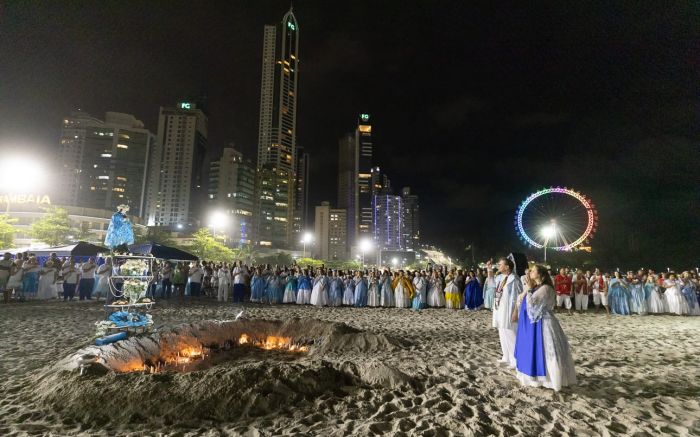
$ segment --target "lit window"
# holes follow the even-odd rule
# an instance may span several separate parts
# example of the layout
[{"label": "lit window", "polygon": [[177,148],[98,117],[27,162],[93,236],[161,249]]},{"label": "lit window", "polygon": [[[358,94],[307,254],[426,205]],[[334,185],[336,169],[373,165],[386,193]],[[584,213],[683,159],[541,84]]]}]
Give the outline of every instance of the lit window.
[{"label": "lit window", "polygon": [[112,154],[108,153],[104,153],[100,155],[101,157],[106,158],[111,158],[112,156]]},{"label": "lit window", "polygon": [[117,144],[117,147],[120,148],[124,149],[128,149],[128,146],[124,144]]}]

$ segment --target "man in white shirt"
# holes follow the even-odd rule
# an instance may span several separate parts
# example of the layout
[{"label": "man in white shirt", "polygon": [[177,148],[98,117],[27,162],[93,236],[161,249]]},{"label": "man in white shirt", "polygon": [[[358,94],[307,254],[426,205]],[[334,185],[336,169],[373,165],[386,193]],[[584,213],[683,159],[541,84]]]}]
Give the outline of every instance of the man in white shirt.
[{"label": "man in white shirt", "polygon": [[[499,362],[514,368],[516,364],[514,355],[514,351],[517,327],[517,322],[513,322],[513,315],[517,305],[517,298],[523,289],[522,283],[515,270],[515,264],[511,259],[505,258],[501,258],[498,265],[499,276],[497,278],[497,289],[495,294],[493,315],[492,320],[492,326],[498,329],[502,353],[502,357]],[[487,262],[487,268],[491,269],[491,262]]]},{"label": "man in white shirt", "polygon": [[61,275],[63,278],[63,299],[64,301],[73,299],[75,295],[75,291],[79,276],[78,272],[75,267],[72,257],[68,257],[64,263],[61,269]]},{"label": "man in white shirt", "polygon": [[80,268],[81,272],[80,279],[78,285],[79,296],[79,300],[90,300],[94,286],[96,265],[94,257],[90,257],[87,263],[82,263]]},{"label": "man in white shirt", "polygon": [[201,289],[201,283],[204,273],[201,267],[199,262],[196,262],[194,266],[190,269],[189,273],[190,287],[190,292],[191,296],[199,296]]},{"label": "man in white shirt", "polygon": [[241,303],[243,302],[246,290],[246,281],[247,269],[242,265],[242,261],[238,260],[233,270],[233,303]]}]

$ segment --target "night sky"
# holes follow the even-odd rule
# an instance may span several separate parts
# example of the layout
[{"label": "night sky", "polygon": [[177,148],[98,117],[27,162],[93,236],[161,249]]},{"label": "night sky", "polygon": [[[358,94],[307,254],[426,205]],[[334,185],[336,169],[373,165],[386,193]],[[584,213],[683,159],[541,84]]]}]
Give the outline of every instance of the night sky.
[{"label": "night sky", "polygon": [[[386,171],[397,189],[408,184],[420,196],[423,241],[439,245],[462,258],[465,246],[473,242],[477,259],[522,248],[512,225],[515,208],[529,193],[549,185],[571,186],[593,198],[600,213],[600,229],[592,243],[593,254],[560,255],[559,261],[579,262],[584,259],[603,266],[697,266],[700,252],[700,148],[698,122],[698,90],[700,63],[700,10],[696,2],[603,2],[596,8],[589,2],[524,2],[369,1],[337,2],[298,0],[293,7],[300,25],[300,73],[297,141],[312,154],[311,207],[323,200],[336,201],[337,140],[353,129],[358,112],[372,113],[376,164]],[[0,148],[56,152],[62,117],[78,107],[102,119],[106,110],[132,113],[155,132],[159,107],[193,94],[205,94],[208,98],[210,143],[215,151],[232,140],[250,158],[256,157],[263,25],[279,22],[290,5],[287,1],[224,2],[42,2],[0,1]]]}]

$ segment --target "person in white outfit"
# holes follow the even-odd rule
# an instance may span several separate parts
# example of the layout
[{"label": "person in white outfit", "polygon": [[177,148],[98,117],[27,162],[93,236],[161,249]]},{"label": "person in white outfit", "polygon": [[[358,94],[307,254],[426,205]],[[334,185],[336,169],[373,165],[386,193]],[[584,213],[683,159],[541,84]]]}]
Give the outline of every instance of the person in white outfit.
[{"label": "person in white outfit", "polygon": [[224,263],[218,270],[217,274],[218,282],[218,292],[217,297],[219,302],[228,302],[228,294],[229,288],[231,281],[231,272],[229,268],[228,264]]},{"label": "person in white outfit", "polygon": [[[522,292],[523,288],[522,282],[515,272],[515,263],[510,258],[501,258],[498,264],[497,288],[495,294],[492,326],[498,329],[502,353],[502,357],[500,362],[514,368],[516,364],[514,355],[514,351],[517,327],[517,320],[513,321],[514,312],[516,311],[517,297]],[[491,269],[491,262],[487,262],[487,269]]]}]

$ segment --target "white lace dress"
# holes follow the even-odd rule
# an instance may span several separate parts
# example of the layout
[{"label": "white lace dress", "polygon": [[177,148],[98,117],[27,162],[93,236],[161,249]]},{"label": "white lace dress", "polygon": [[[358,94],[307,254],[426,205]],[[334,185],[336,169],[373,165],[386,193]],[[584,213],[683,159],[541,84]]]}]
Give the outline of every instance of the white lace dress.
[{"label": "white lace dress", "polygon": [[690,314],[690,309],[687,302],[681,292],[679,283],[675,281],[667,280],[663,283],[666,288],[664,294],[666,298],[668,312],[679,315],[686,315]]}]

